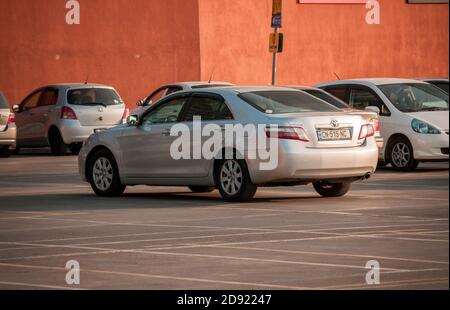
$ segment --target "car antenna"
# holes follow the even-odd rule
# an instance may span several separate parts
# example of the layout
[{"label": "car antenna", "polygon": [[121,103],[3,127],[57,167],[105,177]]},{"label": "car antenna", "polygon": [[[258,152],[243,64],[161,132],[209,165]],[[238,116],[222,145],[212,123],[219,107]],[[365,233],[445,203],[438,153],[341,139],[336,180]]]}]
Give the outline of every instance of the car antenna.
[{"label": "car antenna", "polygon": [[86,77],[84,84],[87,85],[88,83],[89,75],[89,73]]},{"label": "car antenna", "polygon": [[342,80],[341,79],[335,71],[334,74],[337,78],[338,80]]},{"label": "car antenna", "polygon": [[208,84],[211,84],[213,77],[215,69],[215,67],[212,71],[212,72],[209,79]]}]

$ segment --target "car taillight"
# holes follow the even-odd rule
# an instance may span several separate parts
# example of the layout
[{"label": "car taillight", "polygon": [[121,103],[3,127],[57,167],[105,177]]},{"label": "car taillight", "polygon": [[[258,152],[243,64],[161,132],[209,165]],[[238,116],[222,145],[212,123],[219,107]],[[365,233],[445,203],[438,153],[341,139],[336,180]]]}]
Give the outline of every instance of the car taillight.
[{"label": "car taillight", "polygon": [[12,113],[10,113],[8,120],[8,125],[15,124],[15,115]]},{"label": "car taillight", "polygon": [[373,126],[370,124],[366,124],[362,126],[361,129],[359,136],[359,140],[362,140],[367,138],[370,137],[374,136],[375,132]]},{"label": "car taillight", "polygon": [[77,120],[77,117],[74,111],[74,110],[69,107],[63,107],[61,111],[61,119],[72,120]]},{"label": "car taillight", "polygon": [[130,114],[130,110],[127,108],[126,107],[122,116],[122,120],[124,120],[124,121],[128,118]]},{"label": "car taillight", "polygon": [[379,119],[375,118],[371,120],[371,123],[373,127],[374,131],[378,133],[381,132],[381,124]]},{"label": "car taillight", "polygon": [[309,142],[306,132],[303,127],[267,127],[266,129],[266,133],[267,137],[271,138],[284,139],[292,140],[296,140],[304,142]]}]

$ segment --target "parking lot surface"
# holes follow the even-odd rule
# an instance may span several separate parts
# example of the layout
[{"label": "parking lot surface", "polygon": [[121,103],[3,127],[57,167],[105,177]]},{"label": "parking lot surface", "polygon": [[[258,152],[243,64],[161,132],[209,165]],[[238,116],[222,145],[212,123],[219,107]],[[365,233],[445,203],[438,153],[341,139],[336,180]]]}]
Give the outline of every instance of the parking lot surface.
[{"label": "parking lot surface", "polygon": [[[380,169],[371,180],[354,185],[350,193],[342,198],[324,199],[310,187],[260,188],[253,203],[224,203],[217,192],[206,194],[191,194],[187,188],[129,187],[122,198],[97,198],[88,185],[79,180],[76,157],[52,157],[43,152],[0,159],[0,289],[295,289],[449,289],[449,203],[448,192],[449,186],[448,163],[424,164],[415,173],[400,173],[387,168]],[[81,285],[66,285],[66,262],[76,260],[81,266]],[[378,260],[381,270],[380,285],[366,284],[366,262]]]}]

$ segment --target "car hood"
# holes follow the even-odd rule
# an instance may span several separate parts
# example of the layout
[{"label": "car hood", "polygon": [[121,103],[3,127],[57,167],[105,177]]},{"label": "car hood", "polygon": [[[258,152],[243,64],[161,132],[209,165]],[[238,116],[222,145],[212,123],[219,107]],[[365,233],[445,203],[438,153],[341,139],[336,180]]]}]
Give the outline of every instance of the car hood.
[{"label": "car hood", "polygon": [[419,119],[426,122],[438,127],[438,129],[444,130],[448,130],[449,128],[449,112],[447,111],[426,111],[424,112],[407,113],[410,117]]}]

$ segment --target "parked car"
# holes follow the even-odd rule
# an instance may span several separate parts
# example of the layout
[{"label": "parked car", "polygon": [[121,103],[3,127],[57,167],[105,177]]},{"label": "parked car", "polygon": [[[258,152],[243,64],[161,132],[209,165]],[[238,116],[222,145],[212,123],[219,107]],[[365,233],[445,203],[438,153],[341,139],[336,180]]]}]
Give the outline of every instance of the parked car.
[{"label": "parked car", "polygon": [[138,115],[142,113],[147,107],[155,103],[159,100],[173,93],[185,90],[192,90],[204,88],[209,88],[229,86],[233,86],[234,85],[226,82],[202,82],[186,82],[176,83],[165,85],[152,92],[149,96],[142,100],[138,100],[137,104],[137,108],[131,111],[130,115]]},{"label": "parked car", "polygon": [[371,79],[347,80],[321,84],[317,86],[327,91],[348,103],[353,108],[362,110],[367,109],[379,111],[382,128],[382,135],[386,142],[383,152],[383,159],[386,163],[390,163],[395,169],[403,171],[411,171],[417,168],[420,162],[435,161],[449,161],[449,96],[436,86],[421,81],[405,79],[393,79],[379,78]]},{"label": "parked car", "polygon": [[11,111],[10,107],[5,98],[2,92],[0,90],[0,157],[9,157],[12,149],[15,149],[16,145],[16,127],[15,122],[14,115]]},{"label": "parked car", "polygon": [[438,87],[444,91],[448,94],[449,94],[449,79],[435,78],[436,79],[429,78],[427,79],[420,79],[423,81],[434,85]]},{"label": "parked car", "polygon": [[59,156],[64,155],[70,150],[73,154],[78,154],[84,140],[88,138],[93,132],[106,129],[123,123],[128,114],[128,110],[118,93],[112,87],[98,84],[56,84],[39,88],[26,97],[21,103],[13,108],[16,114],[17,136],[18,147],[39,147],[50,146],[52,154]]},{"label": "parked car", "polygon": [[379,116],[376,112],[364,111],[353,109],[346,103],[340,99],[325,91],[319,88],[314,87],[295,85],[297,86],[287,86],[287,87],[303,91],[313,96],[323,100],[328,103],[334,106],[347,112],[361,115],[370,123],[371,123],[375,131],[375,137],[379,150],[380,150],[379,155],[380,161],[383,158],[382,153],[384,146],[384,139],[381,134],[381,126]]},{"label": "parked car", "polygon": [[[201,89],[176,93],[159,101],[144,112],[141,116],[131,115],[126,124],[92,135],[85,143],[79,155],[79,171],[83,180],[89,182],[95,193],[100,196],[120,196],[128,185],[187,186],[194,192],[208,192],[218,188],[223,198],[228,201],[243,201],[251,199],[259,186],[277,186],[313,184],[317,192],[324,197],[336,197],[345,195],[353,182],[369,178],[376,171],[378,151],[372,126],[359,115],[347,113],[303,92],[287,88],[269,87],[226,87],[211,89]],[[169,134],[174,124],[183,124],[192,129],[192,120],[197,114],[207,120],[201,125],[211,124],[220,125],[222,129],[228,125],[263,125],[265,138],[278,146],[278,163],[273,170],[260,169],[260,164],[266,161],[245,156],[250,149],[245,149],[241,152],[243,159],[238,156],[221,156],[225,159],[186,159],[176,160],[170,153],[172,144],[179,138]],[[236,153],[236,144],[218,149],[215,154]],[[197,137],[193,144],[202,143],[206,137]],[[277,128],[265,127],[276,123]]]}]

